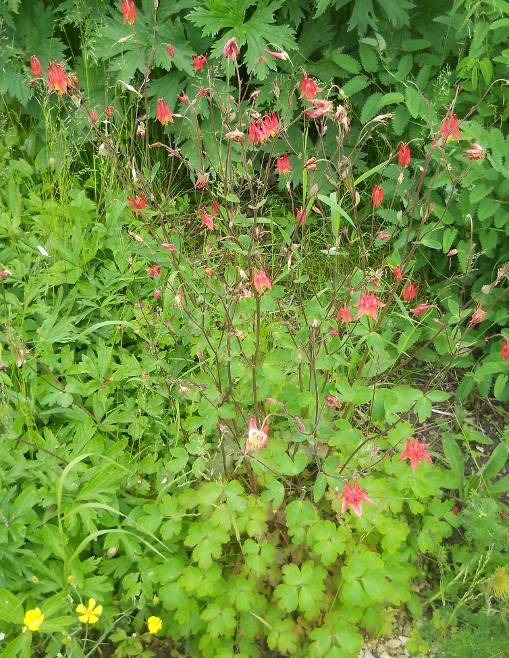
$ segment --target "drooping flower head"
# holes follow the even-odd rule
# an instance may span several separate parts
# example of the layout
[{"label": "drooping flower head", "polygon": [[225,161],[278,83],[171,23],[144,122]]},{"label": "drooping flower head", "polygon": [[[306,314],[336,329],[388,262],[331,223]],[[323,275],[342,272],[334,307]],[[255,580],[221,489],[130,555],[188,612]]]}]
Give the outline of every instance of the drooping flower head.
[{"label": "drooping flower head", "polygon": [[391,237],[391,233],[390,233],[386,231],[383,231],[379,233],[379,238],[382,240],[386,240]]},{"label": "drooping flower head", "polygon": [[427,302],[419,304],[416,308],[410,310],[410,313],[415,317],[417,317],[433,306],[428,304],[428,300],[425,301]]},{"label": "drooping flower head", "polygon": [[443,138],[448,143],[453,139],[460,140],[461,136],[460,131],[458,127],[458,121],[456,113],[451,117],[449,112],[444,119],[441,129],[441,133]]},{"label": "drooping flower head", "polygon": [[382,204],[384,195],[383,189],[379,186],[378,185],[374,185],[372,189],[372,200],[374,208],[378,207]]},{"label": "drooping flower head", "polygon": [[253,144],[261,143],[265,143],[269,138],[269,134],[268,134],[264,123],[259,121],[254,121],[249,124],[248,129],[248,135],[249,141]]},{"label": "drooping flower head", "polygon": [[139,215],[139,211],[145,209],[147,206],[146,200],[143,196],[137,195],[137,198],[127,197],[129,203],[134,210],[137,217]]},{"label": "drooping flower head", "polygon": [[403,280],[403,278],[400,266],[399,265],[392,268],[392,270],[393,274],[397,283]]},{"label": "drooping flower head", "polygon": [[180,100],[184,105],[189,105],[190,103],[190,101],[185,91],[182,91],[182,93],[176,97]]},{"label": "drooping flower head", "polygon": [[403,291],[402,296],[403,300],[408,301],[410,301],[414,299],[417,293],[418,289],[418,285],[414,282],[408,281],[408,282],[406,286]]},{"label": "drooping flower head", "polygon": [[157,100],[157,113],[156,118],[164,127],[169,122],[173,123],[173,117],[169,107],[163,98]]},{"label": "drooping flower head", "polygon": [[353,485],[345,484],[345,488],[340,497],[343,498],[341,513],[345,513],[349,506],[351,506],[354,512],[358,517],[362,517],[362,508],[361,503],[364,502],[370,504],[374,504],[374,502],[367,497],[367,491],[359,486],[356,480]]},{"label": "drooping flower head", "polygon": [[34,632],[38,632],[44,620],[44,616],[39,608],[35,608],[27,611],[24,617],[24,624],[30,631]]},{"label": "drooping flower head", "polygon": [[301,207],[296,209],[296,218],[299,225],[303,225],[305,224],[307,219],[307,215],[305,209]]},{"label": "drooping flower head", "polygon": [[284,60],[288,60],[289,56],[287,52],[283,51],[279,52],[275,51],[266,50],[264,51],[277,59]]},{"label": "drooping flower head", "polygon": [[291,167],[287,153],[283,155],[277,157],[277,166],[279,175],[286,175],[290,173]]},{"label": "drooping flower head", "polygon": [[357,319],[359,319],[364,315],[371,317],[376,321],[378,316],[378,307],[385,307],[386,305],[379,300],[376,296],[374,292],[370,293],[361,293],[360,299],[357,303],[353,304],[354,307],[358,307]]},{"label": "drooping flower head", "polygon": [[30,58],[30,65],[31,71],[34,77],[40,77],[43,75],[43,71],[41,63],[39,59],[36,55],[32,55]]},{"label": "drooping flower head", "polygon": [[411,159],[411,154],[409,145],[406,143],[400,143],[399,147],[398,156],[398,161],[399,165],[405,168],[409,166]]},{"label": "drooping flower head", "polygon": [[208,213],[203,205],[200,205],[200,209],[202,216],[202,226],[206,226],[208,229],[212,230],[214,229],[214,225],[213,221],[214,215],[213,213]]},{"label": "drooping flower head", "polygon": [[476,143],[470,143],[471,148],[465,151],[464,154],[467,158],[473,161],[483,160],[485,156],[485,151],[482,146]]},{"label": "drooping flower head", "polygon": [[471,324],[476,324],[481,322],[485,319],[486,315],[486,313],[483,309],[479,307],[474,312],[471,318],[470,323]]},{"label": "drooping flower head", "polygon": [[399,462],[407,458],[410,459],[410,464],[413,472],[415,471],[419,465],[420,461],[423,460],[429,463],[433,463],[425,448],[430,444],[421,444],[417,437],[412,441],[411,437],[407,442],[405,450],[401,454],[398,460]]},{"label": "drooping flower head", "polygon": [[344,304],[339,310],[336,317],[336,320],[339,321],[341,320],[347,324],[348,323],[354,320],[354,318],[346,304]]},{"label": "drooping flower head", "polygon": [[152,616],[148,618],[147,623],[149,633],[154,634],[156,634],[162,627],[162,621],[159,617],[153,616]]},{"label": "drooping flower head", "polygon": [[131,25],[135,22],[137,17],[136,8],[134,0],[122,0],[121,5],[123,17],[124,25],[126,22]]},{"label": "drooping flower head", "polygon": [[161,274],[161,266],[156,264],[146,269],[148,276],[152,277],[157,276]]},{"label": "drooping flower head", "polygon": [[90,112],[90,119],[93,125],[96,125],[98,120],[98,112],[96,109],[92,109]]},{"label": "drooping flower head", "polygon": [[166,49],[168,53],[172,59],[175,55],[175,51],[174,48],[172,44],[166,44]]},{"label": "drooping flower head", "polygon": [[307,73],[304,73],[301,82],[301,94],[298,99],[306,98],[309,100],[314,100],[316,93],[323,91],[323,88],[319,88],[315,79],[308,77]]},{"label": "drooping flower head", "polygon": [[501,360],[505,360],[509,359],[509,340],[505,340],[502,342],[501,349]]},{"label": "drooping flower head", "polygon": [[195,72],[202,71],[205,64],[207,60],[208,54],[207,52],[205,55],[192,55],[193,60],[194,70]]},{"label": "drooping flower head", "polygon": [[314,106],[315,109],[310,111],[304,113],[311,118],[318,118],[333,111],[333,102],[328,100],[320,99],[313,99],[311,102]]},{"label": "drooping flower head", "polygon": [[252,283],[259,294],[261,294],[264,288],[271,289],[272,287],[271,281],[263,270],[258,270],[254,269],[253,274],[253,279]]},{"label": "drooping flower head", "polygon": [[236,59],[240,51],[235,37],[233,37],[227,41],[223,49],[223,58]]},{"label": "drooping flower head", "polygon": [[269,426],[267,422],[263,428],[259,430],[256,421],[253,416],[249,413],[250,421],[248,432],[248,436],[245,447],[245,454],[254,451],[258,452],[265,447],[268,441],[268,436]]},{"label": "drooping flower head", "polygon": [[207,185],[209,181],[210,177],[210,172],[201,173],[203,172],[198,172],[197,174],[197,178],[195,182],[194,187],[197,189],[204,189]]},{"label": "drooping flower head", "polygon": [[103,606],[101,605],[96,606],[96,600],[91,598],[88,603],[88,606],[85,608],[84,604],[80,604],[76,607],[76,611],[81,615],[78,619],[83,623],[95,623],[99,620],[99,616],[101,615],[103,610]]},{"label": "drooping flower head", "polygon": [[70,84],[69,79],[60,63],[56,60],[52,63],[48,63],[48,77],[49,81],[48,92],[56,91],[63,94],[67,93],[68,87]]},{"label": "drooping flower head", "polygon": [[270,116],[265,114],[263,121],[264,126],[266,134],[272,137],[276,137],[278,133],[279,129],[279,122],[276,113],[272,112]]}]

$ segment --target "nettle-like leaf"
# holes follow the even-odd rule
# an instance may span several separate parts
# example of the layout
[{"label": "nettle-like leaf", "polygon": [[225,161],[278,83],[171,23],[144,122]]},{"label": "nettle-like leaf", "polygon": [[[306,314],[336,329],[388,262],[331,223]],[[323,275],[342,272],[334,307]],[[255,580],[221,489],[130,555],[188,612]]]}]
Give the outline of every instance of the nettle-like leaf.
[{"label": "nettle-like leaf", "polygon": [[[250,72],[255,69],[256,76],[260,79],[264,79],[269,69],[276,70],[276,62],[269,57],[265,62],[260,60],[266,49],[274,50],[278,48],[291,50],[296,48],[293,29],[288,26],[275,25],[274,12],[282,6],[284,0],[276,0],[272,2],[264,0],[258,3],[254,0],[208,0],[205,5],[192,11],[187,18],[198,27],[202,27],[204,34],[215,37],[221,30],[228,30],[212,49],[212,56],[217,57],[222,57],[222,49],[227,39],[235,37],[239,46],[247,45],[247,50],[244,57],[244,63]],[[256,9],[247,21],[246,10],[253,5],[257,5]]]}]

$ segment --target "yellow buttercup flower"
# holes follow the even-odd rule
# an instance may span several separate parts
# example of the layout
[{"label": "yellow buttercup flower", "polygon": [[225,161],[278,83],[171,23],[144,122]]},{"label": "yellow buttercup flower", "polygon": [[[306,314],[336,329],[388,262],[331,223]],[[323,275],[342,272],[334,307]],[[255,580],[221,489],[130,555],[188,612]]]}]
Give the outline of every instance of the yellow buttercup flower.
[{"label": "yellow buttercup flower", "polygon": [[95,623],[99,621],[99,617],[102,613],[103,607],[101,604],[96,607],[96,601],[91,598],[88,603],[87,609],[83,604],[79,604],[75,610],[80,614],[79,620],[83,623]]},{"label": "yellow buttercup flower", "polygon": [[147,621],[149,633],[154,634],[156,634],[162,627],[162,620],[158,617],[154,616],[150,616]]},{"label": "yellow buttercup flower", "polygon": [[35,608],[27,611],[24,618],[24,623],[29,630],[33,632],[39,631],[41,625],[44,619],[44,615],[39,608]]}]

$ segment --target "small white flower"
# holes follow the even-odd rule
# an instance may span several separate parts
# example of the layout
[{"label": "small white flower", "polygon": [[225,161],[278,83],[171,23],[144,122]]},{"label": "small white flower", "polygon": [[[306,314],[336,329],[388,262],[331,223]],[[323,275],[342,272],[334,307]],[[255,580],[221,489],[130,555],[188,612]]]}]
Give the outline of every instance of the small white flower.
[{"label": "small white flower", "polygon": [[50,255],[49,254],[46,250],[45,248],[40,245],[37,245],[37,248],[41,255],[46,256],[46,257]]},{"label": "small white flower", "polygon": [[4,633],[0,633],[0,641],[4,640],[5,636],[5,634]]}]

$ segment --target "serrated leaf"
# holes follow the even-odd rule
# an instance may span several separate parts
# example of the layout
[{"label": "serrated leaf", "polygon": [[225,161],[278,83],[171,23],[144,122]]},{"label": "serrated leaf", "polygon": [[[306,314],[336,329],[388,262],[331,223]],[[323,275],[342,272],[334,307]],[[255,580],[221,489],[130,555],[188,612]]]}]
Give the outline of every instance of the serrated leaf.
[{"label": "serrated leaf", "polygon": [[391,104],[397,103],[401,103],[405,101],[405,97],[401,93],[397,92],[391,92],[384,95],[380,102],[380,107],[382,107]]},{"label": "serrated leaf", "polygon": [[508,380],[508,376],[504,374],[500,374],[497,378],[494,387],[494,394],[495,398],[500,399],[502,396]]},{"label": "serrated leaf", "polygon": [[361,121],[364,125],[375,116],[376,116],[383,96],[381,93],[378,92],[373,94],[368,98],[363,107],[361,114]]},{"label": "serrated leaf", "polygon": [[416,118],[420,116],[422,112],[423,102],[421,97],[418,91],[412,86],[408,85],[405,91],[405,95],[406,103],[408,110],[413,118]]},{"label": "serrated leaf", "polygon": [[359,53],[363,69],[369,73],[375,73],[378,69],[378,57],[375,49],[371,46],[365,43],[361,43],[359,46]]},{"label": "serrated leaf", "polygon": [[432,44],[428,40],[424,39],[414,39],[403,42],[402,49],[407,52],[412,52],[420,50],[424,50],[428,48]]},{"label": "serrated leaf", "polygon": [[402,135],[407,125],[410,118],[410,115],[408,111],[405,106],[400,105],[395,109],[394,116],[392,122],[393,129],[395,134],[399,136]]},{"label": "serrated leaf", "polygon": [[349,72],[356,74],[360,72],[362,67],[358,61],[349,55],[341,53],[336,52],[331,55],[332,60],[339,66]]},{"label": "serrated leaf", "polygon": [[342,88],[343,92],[346,97],[350,97],[367,87],[370,83],[369,79],[365,75],[360,75],[353,78],[346,83]]}]

